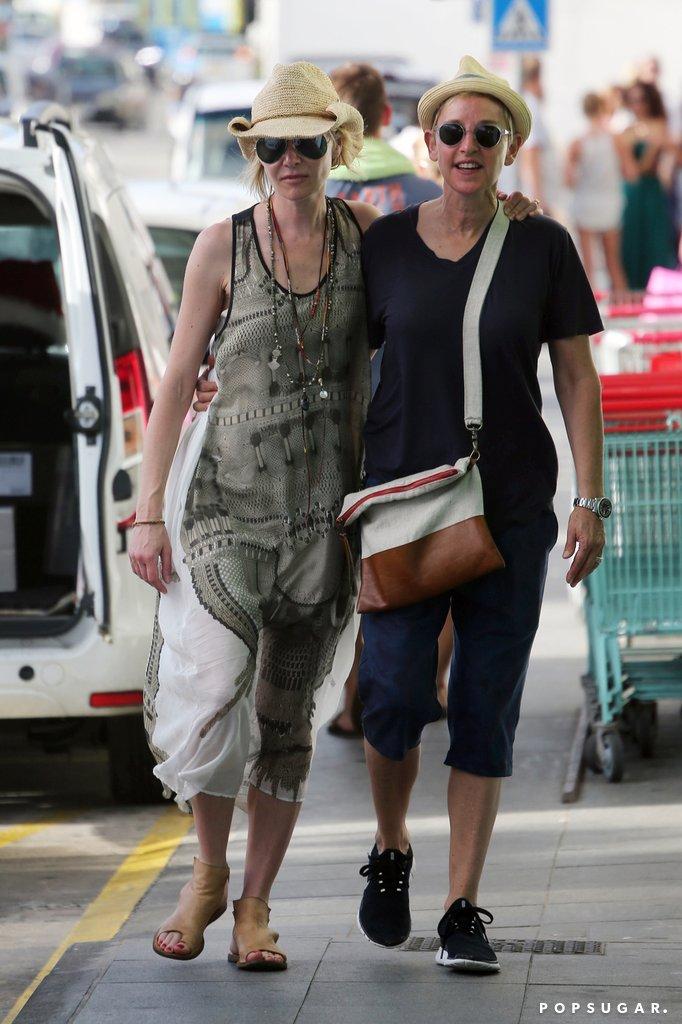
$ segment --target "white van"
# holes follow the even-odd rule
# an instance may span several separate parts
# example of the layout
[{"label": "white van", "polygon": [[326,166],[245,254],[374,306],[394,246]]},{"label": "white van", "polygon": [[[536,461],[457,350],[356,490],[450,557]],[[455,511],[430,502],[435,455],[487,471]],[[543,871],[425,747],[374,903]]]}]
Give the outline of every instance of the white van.
[{"label": "white van", "polygon": [[124,802],[144,802],[158,796],[142,725],[142,687],[156,595],[130,571],[126,536],[134,514],[144,427],[166,362],[175,313],[170,286],[147,231],[101,149],[88,138],[71,130],[67,113],[52,104],[39,103],[26,112],[17,131],[0,133],[0,720],[21,720],[48,745],[63,748],[94,729],[109,744],[113,797]]}]

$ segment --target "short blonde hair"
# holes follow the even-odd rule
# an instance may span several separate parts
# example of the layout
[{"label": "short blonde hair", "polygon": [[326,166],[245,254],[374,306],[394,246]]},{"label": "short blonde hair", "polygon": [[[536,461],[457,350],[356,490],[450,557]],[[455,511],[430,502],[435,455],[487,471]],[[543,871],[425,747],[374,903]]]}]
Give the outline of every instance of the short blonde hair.
[{"label": "short blonde hair", "polygon": [[[247,163],[242,175],[243,180],[250,191],[254,193],[262,200],[268,199],[270,192],[268,180],[264,165],[260,161],[256,153],[256,140],[253,140],[253,145],[245,146],[247,140],[243,139],[240,143]],[[331,132],[332,152],[332,169],[342,165],[349,166],[353,163],[357,149],[355,142],[344,126]]]}]

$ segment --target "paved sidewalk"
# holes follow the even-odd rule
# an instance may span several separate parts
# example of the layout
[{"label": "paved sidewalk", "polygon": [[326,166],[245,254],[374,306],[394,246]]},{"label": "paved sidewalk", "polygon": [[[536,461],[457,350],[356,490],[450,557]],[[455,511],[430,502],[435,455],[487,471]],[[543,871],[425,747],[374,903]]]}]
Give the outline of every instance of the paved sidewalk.
[{"label": "paved sidewalk", "polygon": [[[502,973],[491,977],[458,976],[435,965],[433,951],[385,951],[372,946],[359,934],[354,920],[363,883],[358,871],[372,842],[373,821],[361,744],[321,735],[308,798],[272,900],[272,919],[291,961],[285,974],[243,975],[225,961],[230,916],[208,929],[204,955],[190,963],[170,963],[153,955],[150,944],[153,931],[173,907],[177,893],[187,876],[196,847],[189,837],[113,943],[72,948],[18,1017],[20,1024],[251,1024],[417,1024],[532,1024],[545,1020],[580,1022],[600,1020],[682,1023],[682,807],[679,703],[662,704],[657,757],[647,762],[629,747],[625,781],[615,785],[588,774],[580,802],[565,807],[559,802],[563,775],[581,698],[579,677],[584,668],[584,636],[577,610],[566,598],[560,550],[555,552],[515,750],[515,775],[507,782],[480,894],[480,903],[496,915],[489,936],[505,940],[596,940],[604,943],[604,954],[501,952]],[[445,725],[438,723],[425,733],[422,768],[410,821],[417,866],[412,893],[414,936],[433,938],[445,891],[448,824],[445,808],[446,769],[440,764],[447,748]],[[231,894],[239,895],[245,838],[241,816],[230,846]]]}]

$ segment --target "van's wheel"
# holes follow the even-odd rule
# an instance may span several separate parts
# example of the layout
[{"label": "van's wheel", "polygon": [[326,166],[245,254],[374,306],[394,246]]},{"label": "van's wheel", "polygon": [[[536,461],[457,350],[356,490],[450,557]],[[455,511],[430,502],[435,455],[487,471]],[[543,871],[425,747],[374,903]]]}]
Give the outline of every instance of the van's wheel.
[{"label": "van's wheel", "polygon": [[107,738],[109,757],[111,794],[117,803],[128,804],[145,804],[159,802],[162,798],[162,787],[160,781],[151,773],[155,763],[148,746],[142,716],[137,714],[112,717],[107,722]]}]

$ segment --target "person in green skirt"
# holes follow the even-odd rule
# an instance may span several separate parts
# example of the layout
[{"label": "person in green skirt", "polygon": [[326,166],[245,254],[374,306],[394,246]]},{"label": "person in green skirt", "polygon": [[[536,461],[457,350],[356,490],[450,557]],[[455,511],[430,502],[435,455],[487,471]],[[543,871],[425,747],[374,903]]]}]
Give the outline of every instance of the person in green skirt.
[{"label": "person in green skirt", "polygon": [[666,113],[659,89],[652,83],[636,81],[629,90],[628,102],[636,120],[619,137],[625,175],[625,205],[622,230],[622,260],[629,287],[634,290],[645,290],[651,270],[656,266],[673,267],[677,265],[671,214],[667,196],[659,175],[661,164],[672,144],[668,129]]}]

